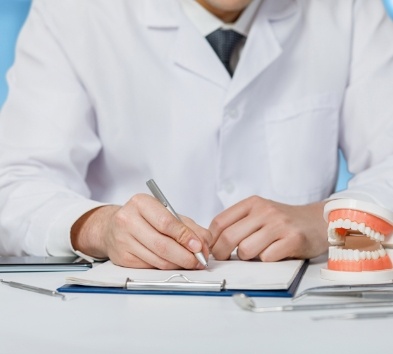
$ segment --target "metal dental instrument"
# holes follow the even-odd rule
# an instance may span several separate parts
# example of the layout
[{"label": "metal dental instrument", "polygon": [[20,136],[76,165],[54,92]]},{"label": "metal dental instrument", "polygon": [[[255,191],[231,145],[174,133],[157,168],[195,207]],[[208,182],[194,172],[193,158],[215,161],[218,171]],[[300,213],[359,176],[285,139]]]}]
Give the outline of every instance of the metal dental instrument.
[{"label": "metal dental instrument", "polygon": [[[164,195],[158,186],[153,179],[151,179],[145,183],[147,184],[147,185],[150,190],[156,199],[157,198],[180,222],[184,223],[183,222]],[[194,254],[197,259],[203,266],[207,268],[208,264],[202,252],[196,252],[198,253],[194,253]]]},{"label": "metal dental instrument", "polygon": [[318,321],[321,320],[343,320],[364,319],[376,319],[393,317],[393,312],[367,312],[363,313],[349,313],[345,314],[333,315],[322,316],[312,317],[312,320]]},{"label": "metal dental instrument", "polygon": [[375,301],[355,302],[333,303],[312,304],[302,305],[286,305],[282,306],[262,307],[257,307],[255,303],[251,298],[244,294],[240,293],[233,295],[234,300],[238,306],[245,310],[257,313],[277,312],[296,311],[324,310],[337,309],[364,308],[393,307],[393,301]]},{"label": "metal dental instrument", "polygon": [[37,293],[54,297],[58,297],[62,299],[62,300],[66,300],[66,296],[65,295],[53,290],[46,289],[25,284],[20,283],[11,281],[5,281],[1,279],[0,278],[0,282],[5,285],[7,285],[11,287],[29,291]]},{"label": "metal dental instrument", "polygon": [[313,292],[292,298],[292,302],[298,301],[303,298],[307,296],[325,296],[330,297],[348,297],[368,299],[392,300],[393,302],[393,290],[374,290],[370,290],[358,291],[359,290],[347,291],[325,291]]},{"label": "metal dental instrument", "polygon": [[354,297],[371,298],[388,299],[393,296],[393,286],[392,282],[387,284],[374,284],[352,285],[344,285],[322,286],[310,288],[305,290],[292,298],[292,301],[297,301],[307,296],[313,295],[316,296],[347,296]]}]

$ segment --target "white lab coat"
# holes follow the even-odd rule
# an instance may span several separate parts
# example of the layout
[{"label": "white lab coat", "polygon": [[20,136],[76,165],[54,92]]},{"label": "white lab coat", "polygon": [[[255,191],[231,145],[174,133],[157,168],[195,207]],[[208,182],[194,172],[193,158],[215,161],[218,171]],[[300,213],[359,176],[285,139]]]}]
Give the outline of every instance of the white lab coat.
[{"label": "white lab coat", "polygon": [[339,147],[344,151],[351,172],[355,174],[347,191],[338,195],[374,201],[393,210],[393,24],[386,16],[380,1],[370,0],[265,0],[256,17],[232,81],[207,42],[185,16],[177,0],[36,0],[19,40],[15,66],[9,73],[10,95],[1,113],[0,130],[0,254],[67,254],[71,252],[69,237],[70,227],[81,214],[103,203],[123,204],[135,193],[148,192],[145,181],[153,177],[179,213],[191,217],[205,227],[222,210],[252,194],[290,204],[304,204],[330,197],[336,183]]}]

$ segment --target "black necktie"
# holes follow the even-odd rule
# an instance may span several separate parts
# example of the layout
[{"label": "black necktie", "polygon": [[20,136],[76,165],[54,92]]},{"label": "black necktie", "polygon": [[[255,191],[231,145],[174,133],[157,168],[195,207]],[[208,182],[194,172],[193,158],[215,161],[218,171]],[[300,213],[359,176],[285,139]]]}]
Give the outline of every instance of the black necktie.
[{"label": "black necktie", "polygon": [[206,38],[232,77],[233,72],[230,67],[230,62],[231,56],[233,51],[240,41],[244,36],[232,30],[227,30],[219,29],[206,36]]}]

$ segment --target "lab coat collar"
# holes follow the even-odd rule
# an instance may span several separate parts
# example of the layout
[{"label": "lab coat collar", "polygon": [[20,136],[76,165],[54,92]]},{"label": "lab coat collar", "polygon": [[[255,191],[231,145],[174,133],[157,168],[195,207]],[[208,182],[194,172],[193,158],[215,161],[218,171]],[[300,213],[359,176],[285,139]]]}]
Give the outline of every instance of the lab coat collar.
[{"label": "lab coat collar", "polygon": [[177,29],[178,32],[173,53],[173,59],[176,64],[228,90],[227,102],[233,99],[274,61],[280,56],[282,49],[271,28],[271,22],[284,21],[293,16],[299,9],[298,0],[264,0],[257,13],[240,60],[232,80],[208,43],[182,13],[181,4],[177,1],[144,0],[145,10],[144,14],[146,26],[153,29]]},{"label": "lab coat collar", "polygon": [[160,30],[165,29],[173,29],[177,30],[172,56],[174,63],[189,71],[194,73],[226,89],[231,81],[229,75],[206,39],[201,35],[197,29],[182,12],[181,4],[177,1],[145,0],[145,23],[148,28]]},{"label": "lab coat collar", "polygon": [[[281,43],[274,33],[274,26],[288,26],[294,29],[298,23],[295,16],[296,14],[300,14],[300,9],[297,0],[264,0],[257,13],[238,64],[226,98],[227,105],[231,101],[247,87],[258,76],[272,64],[281,54],[283,50]],[[290,19],[295,19],[295,21],[290,21]]]},{"label": "lab coat collar", "polygon": [[176,0],[172,0],[171,2],[166,1],[154,0],[144,0],[144,21],[147,27],[154,28],[177,28],[179,25],[178,16],[180,9],[180,4]]}]

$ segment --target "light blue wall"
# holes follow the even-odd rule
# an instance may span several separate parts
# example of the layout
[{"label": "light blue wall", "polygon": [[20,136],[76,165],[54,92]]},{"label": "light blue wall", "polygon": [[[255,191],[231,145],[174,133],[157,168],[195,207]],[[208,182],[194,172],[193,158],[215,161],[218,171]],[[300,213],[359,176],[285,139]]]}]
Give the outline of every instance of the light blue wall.
[{"label": "light blue wall", "polygon": [[340,157],[339,174],[337,183],[336,187],[336,191],[340,191],[346,189],[347,187],[348,180],[351,178],[351,174],[348,171],[346,162],[340,150]]},{"label": "light blue wall", "polygon": [[[5,79],[5,74],[12,63],[14,59],[14,49],[18,33],[29,11],[31,0],[0,0],[0,108],[3,103],[7,94],[7,87]],[[341,190],[346,188],[347,182],[350,177],[345,161],[340,153],[340,163],[339,178],[336,189]],[[389,14],[393,17],[393,0],[383,0]]]},{"label": "light blue wall", "polygon": [[12,63],[14,59],[14,52],[15,42],[20,29],[29,11],[31,0],[0,0],[0,107],[1,107],[7,95],[7,87],[5,79],[5,74]]},{"label": "light blue wall", "polygon": [[383,0],[385,7],[387,11],[387,12],[392,19],[393,19],[393,0]]}]

